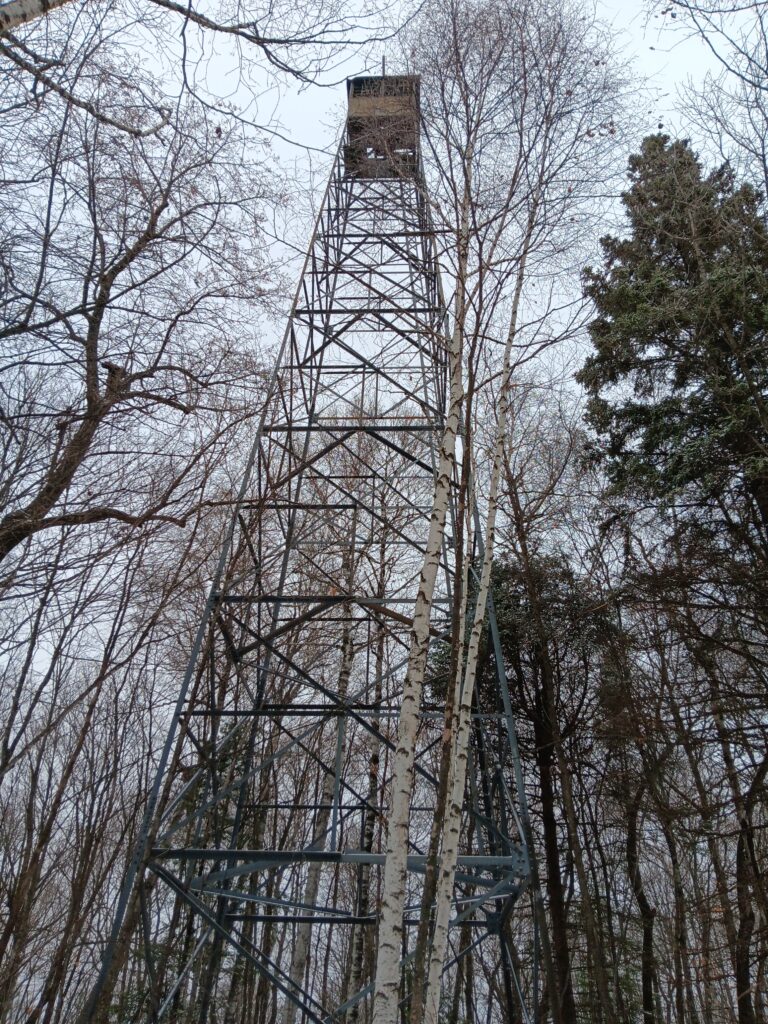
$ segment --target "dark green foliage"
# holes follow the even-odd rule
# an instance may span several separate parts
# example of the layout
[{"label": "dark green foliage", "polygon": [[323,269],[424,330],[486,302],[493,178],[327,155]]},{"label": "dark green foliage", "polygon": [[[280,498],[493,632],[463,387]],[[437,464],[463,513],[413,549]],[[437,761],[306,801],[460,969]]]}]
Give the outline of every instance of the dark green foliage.
[{"label": "dark green foliage", "polygon": [[598,593],[576,574],[564,556],[542,556],[534,560],[530,567],[530,579],[527,583],[522,568],[512,559],[495,561],[492,576],[494,603],[503,651],[510,663],[521,656],[525,662],[535,661],[535,650],[538,640],[535,621],[530,602],[529,587],[534,588],[543,622],[546,642],[551,645],[560,665],[564,667],[579,664],[590,658],[594,652],[608,642],[615,628]]},{"label": "dark green foliage", "polygon": [[644,140],[640,153],[630,158],[630,189],[622,196],[629,223],[628,238],[603,238],[604,268],[585,270],[585,293],[593,300],[597,314],[589,329],[595,350],[577,377],[589,393],[588,418],[600,438],[599,451],[616,490],[670,500],[683,493],[701,503],[735,494],[768,526],[768,240],[763,199],[750,185],[737,185],[728,164],[706,174],[688,143],[655,134]]}]

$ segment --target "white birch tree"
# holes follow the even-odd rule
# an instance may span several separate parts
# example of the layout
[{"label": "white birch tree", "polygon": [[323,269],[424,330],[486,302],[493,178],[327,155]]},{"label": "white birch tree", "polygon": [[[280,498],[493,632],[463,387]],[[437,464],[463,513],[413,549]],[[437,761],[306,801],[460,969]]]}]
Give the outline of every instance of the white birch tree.
[{"label": "white birch tree", "polygon": [[[427,972],[425,1024],[437,1024],[440,1004],[441,978],[448,942],[448,929],[453,906],[454,878],[459,849],[467,769],[473,699],[481,640],[486,621],[486,611],[490,586],[496,533],[496,519],[507,429],[513,361],[513,352],[521,295],[524,282],[527,252],[524,247],[518,267],[511,319],[504,350],[501,380],[498,393],[498,414],[485,521],[483,553],[474,614],[460,686],[455,740],[451,752],[449,797],[442,830],[442,847],[436,899],[436,916]],[[536,205],[535,201],[530,224],[536,222]],[[532,227],[525,242],[530,247]]]},{"label": "white birch tree", "polygon": [[[402,695],[393,767],[391,806],[388,818],[383,886],[374,990],[373,1024],[393,1024],[397,1018],[401,977],[400,972],[411,794],[413,789],[416,742],[429,639],[431,610],[456,461],[456,444],[463,398],[462,361],[465,310],[462,293],[457,291],[453,328],[449,349],[450,403],[440,446],[429,530],[413,616],[408,660]],[[459,238],[460,246],[465,249],[468,226],[468,191]],[[459,268],[466,264],[460,253]]]},{"label": "white birch tree", "polygon": [[[415,959],[411,1020],[421,1021],[425,941],[435,912],[427,1010],[435,1020],[460,832],[472,696],[493,553],[493,539],[511,381],[515,369],[579,326],[575,318],[567,330],[536,330],[520,319],[532,310],[531,293],[547,273],[546,260],[578,264],[578,240],[573,223],[582,231],[598,213],[590,201],[616,170],[615,139],[621,132],[620,81],[605,43],[596,30],[567,5],[555,3],[485,4],[456,3],[427,10],[423,29],[413,31],[409,56],[413,69],[421,71],[428,164],[438,222],[454,239],[460,200],[470,182],[467,257],[461,272],[450,274],[452,286],[465,291],[464,354],[467,382],[464,415],[465,459],[474,455],[473,424],[489,382],[502,376],[496,396],[497,432],[491,447],[491,477],[485,497],[488,513],[477,616],[469,639],[465,665],[457,664],[445,727],[451,754],[441,770],[450,781],[434,813],[443,824],[433,831],[432,857],[442,856],[437,897],[426,879]],[[500,370],[488,340],[498,335],[502,318],[508,318]],[[540,322],[555,323],[554,302],[544,314]],[[459,709],[456,721],[450,720],[451,704]]]}]

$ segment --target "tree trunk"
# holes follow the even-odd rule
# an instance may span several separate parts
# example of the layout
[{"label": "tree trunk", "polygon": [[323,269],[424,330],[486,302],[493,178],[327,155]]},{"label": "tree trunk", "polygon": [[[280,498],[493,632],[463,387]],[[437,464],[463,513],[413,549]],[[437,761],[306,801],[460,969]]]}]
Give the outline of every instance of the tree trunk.
[{"label": "tree trunk", "polygon": [[456,442],[463,398],[462,363],[464,316],[463,270],[466,266],[470,179],[465,186],[459,254],[459,277],[454,324],[449,351],[450,402],[440,448],[429,531],[414,611],[408,662],[404,681],[393,770],[391,805],[388,825],[374,990],[373,1024],[396,1024],[401,979],[399,966],[404,930],[403,926],[411,792],[413,788],[415,748],[429,637],[430,617],[455,465]]},{"label": "tree trunk", "polygon": [[46,15],[51,11],[71,1],[69,0],[11,0],[0,7],[0,31],[10,32],[29,22]]},{"label": "tree trunk", "polygon": [[653,937],[656,909],[650,905],[644,890],[639,864],[638,821],[640,805],[645,787],[642,783],[627,809],[626,855],[628,876],[640,911],[642,927],[641,979],[642,987],[642,1016],[643,1024],[656,1024],[654,996],[654,989],[656,981]]},{"label": "tree trunk", "polygon": [[[426,964],[434,925],[433,911],[437,890],[439,858],[450,790],[451,757],[456,725],[456,709],[459,701],[464,655],[469,557],[463,551],[471,549],[471,539],[465,542],[465,518],[469,484],[469,460],[465,459],[462,466],[462,478],[456,515],[456,532],[454,547],[457,570],[452,612],[452,639],[449,672],[446,684],[446,697],[440,757],[440,768],[421,903],[414,957],[415,965]],[[410,1004],[410,1024],[422,1024],[427,978],[425,971],[415,969]],[[465,411],[465,429],[468,417]]]},{"label": "tree trunk", "polygon": [[[459,846],[471,731],[471,716],[482,635],[486,620],[494,553],[498,502],[510,402],[513,345],[517,334],[517,317],[525,277],[526,259],[536,208],[534,203],[525,246],[518,266],[509,327],[504,350],[498,405],[498,413],[489,490],[482,565],[462,684],[458,694],[458,719],[455,739],[450,748],[450,795],[443,831],[442,855],[436,899],[436,916],[431,954],[429,960],[425,1018],[426,1024],[438,1024],[442,967],[446,955],[455,872]],[[461,678],[461,667],[459,663],[456,676],[457,680]]]}]

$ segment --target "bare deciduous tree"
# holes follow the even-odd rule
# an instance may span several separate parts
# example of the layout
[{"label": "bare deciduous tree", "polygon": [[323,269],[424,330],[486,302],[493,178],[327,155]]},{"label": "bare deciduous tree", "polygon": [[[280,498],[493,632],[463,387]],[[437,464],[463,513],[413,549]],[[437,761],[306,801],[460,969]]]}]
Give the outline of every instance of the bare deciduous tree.
[{"label": "bare deciduous tree", "polygon": [[3,701],[0,779],[4,816],[1,932],[2,1020],[70,1020],[91,983],[115,882],[132,838],[173,688],[173,668],[187,645],[220,535],[221,515],[231,505],[231,467],[240,462],[241,428],[258,412],[264,381],[254,314],[266,312],[275,280],[260,243],[264,210],[281,201],[279,177],[263,168],[261,152],[236,129],[188,100],[165,99],[162,132],[125,132],[124,125],[156,124],[160,86],[144,73],[127,48],[106,54],[102,25],[88,23],[69,39],[79,56],[67,73],[81,74],[108,95],[115,118],[106,118],[54,91],[30,97],[25,71],[5,64],[2,79],[2,250],[0,419],[3,511],[0,526]]}]

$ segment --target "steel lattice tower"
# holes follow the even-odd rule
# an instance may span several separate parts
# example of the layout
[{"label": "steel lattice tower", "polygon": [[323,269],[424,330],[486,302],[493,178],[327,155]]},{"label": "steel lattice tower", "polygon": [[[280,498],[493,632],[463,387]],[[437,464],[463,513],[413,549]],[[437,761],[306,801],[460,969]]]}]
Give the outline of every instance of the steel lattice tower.
[{"label": "steel lattice tower", "polygon": [[[432,226],[418,158],[417,79],[352,79],[348,127],[331,174],[237,506],[183,684],[139,843],[120,902],[115,933],[132,905],[139,917],[145,964],[134,1001],[151,1020],[240,1021],[246,1004],[258,1022],[369,1020],[389,776],[412,613],[430,517],[435,468],[447,400],[446,317]],[[462,851],[457,869],[452,953],[446,970],[491,943],[502,969],[507,1000],[522,998],[508,915],[530,883],[525,801],[504,668],[491,606],[486,661],[492,682],[475,708]],[[437,785],[453,600],[455,518],[449,514],[432,614],[429,664],[421,718],[410,826],[409,879],[403,961],[405,999]],[[373,135],[386,128],[385,144]]]}]

